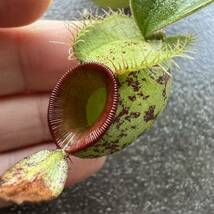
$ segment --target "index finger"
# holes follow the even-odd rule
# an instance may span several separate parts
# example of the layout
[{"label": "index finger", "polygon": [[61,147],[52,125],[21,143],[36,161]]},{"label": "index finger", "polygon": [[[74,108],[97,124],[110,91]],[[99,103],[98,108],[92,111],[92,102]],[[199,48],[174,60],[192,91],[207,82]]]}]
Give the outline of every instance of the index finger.
[{"label": "index finger", "polygon": [[[51,90],[59,77],[71,67],[76,65],[78,63],[73,60],[68,61],[69,50],[72,45],[72,34],[76,34],[76,30],[68,30],[65,25],[65,22],[55,21],[39,21],[31,25],[25,27],[10,29],[0,29],[0,96],[13,95],[18,93],[33,92],[42,92]],[[55,44],[50,41],[62,42],[66,44]]]},{"label": "index finger", "polygon": [[37,19],[42,15],[49,5],[51,1],[52,0],[1,0],[0,3],[0,27],[16,27],[26,25],[31,23]]}]

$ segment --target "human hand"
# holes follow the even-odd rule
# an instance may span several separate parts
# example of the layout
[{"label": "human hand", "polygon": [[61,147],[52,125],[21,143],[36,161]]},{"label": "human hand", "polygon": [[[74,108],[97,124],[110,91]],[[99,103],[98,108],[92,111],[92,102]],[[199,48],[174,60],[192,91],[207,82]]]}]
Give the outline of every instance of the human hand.
[{"label": "human hand", "polygon": [[[25,27],[19,27],[31,23],[40,17],[49,5],[50,0],[1,0],[0,3],[0,119],[0,175],[13,164],[24,157],[41,150],[45,148],[49,149],[56,148],[50,135],[47,122],[47,111],[50,92],[57,80],[69,67],[73,67],[77,62],[74,61],[70,62],[67,60],[68,54],[68,46],[52,44],[48,41],[59,41],[71,43],[71,34],[65,26],[64,22],[54,21],[40,21]],[[85,179],[103,166],[105,158],[87,160],[71,157],[72,161],[71,171],[66,185],[71,185]],[[5,206],[5,203],[0,202],[0,206]]]}]

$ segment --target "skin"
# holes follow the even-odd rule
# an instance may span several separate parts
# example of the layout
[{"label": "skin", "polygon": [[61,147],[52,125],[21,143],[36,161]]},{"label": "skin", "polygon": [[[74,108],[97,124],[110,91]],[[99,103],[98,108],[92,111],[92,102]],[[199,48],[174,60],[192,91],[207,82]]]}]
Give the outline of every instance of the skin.
[{"label": "skin", "polygon": [[[71,34],[66,28],[64,22],[52,21],[40,21],[25,27],[19,27],[33,22],[40,17],[51,2],[47,0],[2,0],[0,3],[0,98],[0,119],[0,175],[19,160],[29,155],[45,148],[50,149],[55,148],[47,124],[47,109],[50,92],[60,75],[70,67],[75,66],[77,62],[67,60],[68,50],[68,46],[64,45],[56,45],[48,41],[58,41],[70,44]],[[73,173],[69,172],[69,178],[67,181],[67,187],[83,180],[101,168],[105,161],[105,157],[100,159],[84,160],[75,157],[71,157],[72,163],[71,168]],[[8,203],[0,202],[0,207],[8,205]],[[23,11],[29,11],[29,13],[23,13]],[[12,29],[9,27],[17,27]]]}]

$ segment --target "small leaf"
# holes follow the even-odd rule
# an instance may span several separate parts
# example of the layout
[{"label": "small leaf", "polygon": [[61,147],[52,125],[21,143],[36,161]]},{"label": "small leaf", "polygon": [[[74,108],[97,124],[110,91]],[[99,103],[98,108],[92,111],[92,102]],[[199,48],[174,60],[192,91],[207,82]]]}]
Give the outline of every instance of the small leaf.
[{"label": "small leaf", "polygon": [[[121,73],[137,70],[148,68],[161,63],[164,61],[169,60],[173,57],[182,55],[187,47],[192,41],[192,36],[180,36],[165,38],[158,40],[145,41],[132,18],[120,15],[113,15],[103,20],[99,20],[90,25],[82,30],[77,37],[74,46],[74,52],[77,58],[82,62],[95,61],[102,63],[110,67],[114,72]],[[125,26],[129,26],[129,30],[125,30]]]},{"label": "small leaf", "polygon": [[97,5],[105,8],[109,8],[109,7],[114,9],[119,8],[125,8],[129,6],[129,0],[93,0]]},{"label": "small leaf", "polygon": [[131,0],[131,6],[132,12],[140,29],[145,37],[147,37],[166,26],[167,26],[187,16],[192,14],[198,10],[214,2],[214,0]]},{"label": "small leaf", "polygon": [[24,202],[37,202],[50,200],[56,198],[63,190],[67,176],[68,165],[65,159],[65,154],[62,150],[58,150],[52,151],[44,150],[26,158],[22,160],[17,163],[4,174],[0,179],[0,199],[14,202],[20,204]]}]

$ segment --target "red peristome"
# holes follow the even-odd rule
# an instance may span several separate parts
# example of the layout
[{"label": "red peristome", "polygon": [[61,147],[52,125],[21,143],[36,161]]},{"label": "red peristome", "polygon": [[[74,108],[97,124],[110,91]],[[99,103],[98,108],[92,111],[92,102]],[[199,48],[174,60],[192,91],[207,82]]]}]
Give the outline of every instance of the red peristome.
[{"label": "red peristome", "polygon": [[[99,140],[101,139],[114,120],[118,104],[118,84],[117,79],[110,69],[104,65],[94,62],[90,62],[79,65],[65,73],[57,83],[51,95],[49,104],[48,115],[48,120],[50,131],[58,148],[63,148],[67,153],[72,154],[78,152],[95,144]],[[83,113],[88,96],[89,93],[104,83],[107,92],[106,103],[102,113],[94,124],[90,127],[86,127],[84,116],[80,114]],[[70,100],[74,102],[72,105],[69,105]]]}]

